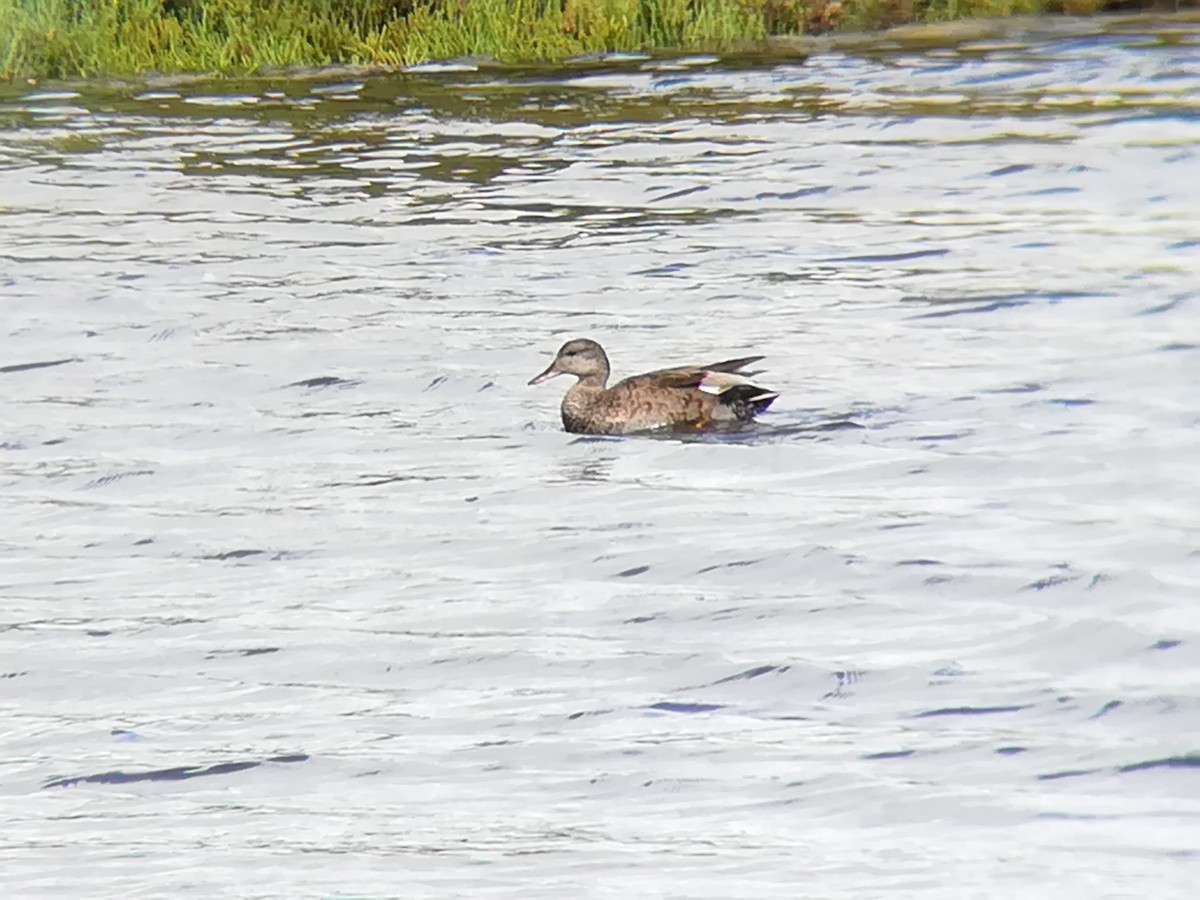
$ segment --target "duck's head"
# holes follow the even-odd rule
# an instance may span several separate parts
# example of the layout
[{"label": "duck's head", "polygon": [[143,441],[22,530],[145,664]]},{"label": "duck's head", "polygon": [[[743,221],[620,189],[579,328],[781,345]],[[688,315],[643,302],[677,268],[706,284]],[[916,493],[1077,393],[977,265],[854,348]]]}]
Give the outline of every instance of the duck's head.
[{"label": "duck's head", "polygon": [[574,339],[566,343],[561,347],[552,363],[541,373],[529,381],[529,385],[535,385],[561,374],[575,375],[579,379],[597,379],[602,383],[607,379],[609,372],[609,363],[603,348],[596,342],[589,339]]}]

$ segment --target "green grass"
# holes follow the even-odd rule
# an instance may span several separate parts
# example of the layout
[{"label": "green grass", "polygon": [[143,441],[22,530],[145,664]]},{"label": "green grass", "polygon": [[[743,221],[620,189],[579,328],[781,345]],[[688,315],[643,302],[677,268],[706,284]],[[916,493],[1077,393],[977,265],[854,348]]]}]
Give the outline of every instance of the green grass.
[{"label": "green grass", "polygon": [[0,0],[0,78],[63,78],[160,72],[247,74],[278,67],[347,64],[402,65],[469,55],[489,56],[511,63],[561,60],[572,55],[599,51],[676,50],[721,51],[770,35],[846,27],[879,27],[907,22],[1080,8],[1092,0]]}]

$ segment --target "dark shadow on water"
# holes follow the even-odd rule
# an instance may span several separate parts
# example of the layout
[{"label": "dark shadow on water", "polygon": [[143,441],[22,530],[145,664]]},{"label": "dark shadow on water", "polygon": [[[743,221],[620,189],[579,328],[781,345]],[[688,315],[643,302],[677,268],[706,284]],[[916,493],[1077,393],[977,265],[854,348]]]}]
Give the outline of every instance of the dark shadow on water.
[{"label": "dark shadow on water", "polygon": [[819,439],[828,432],[865,429],[863,425],[848,418],[840,417],[816,421],[773,424],[764,422],[740,423],[736,426],[700,431],[689,429],[661,429],[620,436],[600,435],[582,435],[572,440],[571,445],[597,443],[615,443],[630,439],[649,439],[695,443],[740,444],[768,443],[790,438]]},{"label": "dark shadow on water", "polygon": [[866,760],[884,760],[908,758],[916,755],[916,750],[904,749],[902,750],[884,751],[860,755],[859,759]]},{"label": "dark shadow on water", "polygon": [[1191,769],[1200,768],[1200,754],[1184,754],[1182,755],[1149,760],[1116,766],[1110,768],[1071,769],[1035,775],[1037,781],[1052,781],[1101,773],[1126,774],[1154,769]]},{"label": "dark shadow on water", "polygon": [[692,703],[684,702],[661,701],[650,705],[645,708],[656,712],[689,714],[713,712],[726,708],[721,704]]},{"label": "dark shadow on water", "polygon": [[13,364],[0,366],[0,374],[8,374],[58,366],[80,361],[78,358],[73,357],[71,358],[59,359],[55,360]]},{"label": "dark shadow on water", "polygon": [[1024,705],[986,706],[968,706],[948,708],[943,708],[928,710],[913,714],[912,718],[924,718],[950,716],[969,716],[1016,712],[1031,708],[1030,704]]},{"label": "dark shadow on water", "polygon": [[716,680],[709,686],[754,679],[772,673],[782,674],[790,670],[791,666],[785,665],[762,664]]},{"label": "dark shadow on water", "polygon": [[563,480],[570,482],[586,482],[599,483],[608,481],[611,475],[615,456],[599,456],[583,460],[565,461],[558,467]]},{"label": "dark shadow on water", "polygon": [[936,248],[929,250],[924,250],[886,254],[874,254],[827,258],[822,262],[833,263],[839,263],[862,262],[866,263],[881,262],[897,262],[934,257],[940,257],[949,254],[950,250],[943,248]]},{"label": "dark shadow on water", "polygon": [[1078,291],[1039,292],[1034,290],[1002,294],[971,294],[939,296],[935,295],[913,295],[902,297],[902,302],[936,307],[935,311],[920,313],[910,317],[914,319],[935,319],[961,315],[991,312],[1023,306],[1038,302],[1054,304],[1059,302],[1105,296],[1101,293]]},{"label": "dark shadow on water", "polygon": [[864,426],[848,418],[837,418],[810,422],[799,422],[774,424],[766,422],[753,422],[726,429],[700,432],[692,431],[653,434],[655,437],[673,439],[691,443],[729,443],[738,444],[767,443],[789,438],[819,439],[827,433],[851,430],[862,430]]},{"label": "dark shadow on water", "polygon": [[179,781],[206,776],[231,774],[255,768],[267,763],[294,763],[308,760],[308,755],[302,753],[269,757],[264,760],[255,760],[221,763],[208,766],[185,766],[139,772],[127,772],[118,770],[88,775],[53,779],[45,784],[43,788],[70,787],[85,783],[96,784],[127,784],[149,781]]},{"label": "dark shadow on water", "polygon": [[344,379],[337,376],[324,375],[301,380],[287,385],[285,387],[299,387],[309,389],[319,389],[333,387],[344,389],[358,386],[362,382],[354,379]]}]

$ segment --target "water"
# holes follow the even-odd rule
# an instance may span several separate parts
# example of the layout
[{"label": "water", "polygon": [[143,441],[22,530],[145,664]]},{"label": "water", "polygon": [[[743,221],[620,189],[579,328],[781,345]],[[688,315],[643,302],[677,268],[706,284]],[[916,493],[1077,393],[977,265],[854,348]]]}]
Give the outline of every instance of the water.
[{"label": "water", "polygon": [[[471,897],[1192,897],[1200,858],[1200,616],[1200,291],[1200,71],[1196,22],[1144,19],[1032,40],[821,54],[804,61],[612,60],[559,70],[426,72],[367,80],[9,87],[0,94],[0,277],[3,291],[2,428],[0,840],[6,896]],[[760,351],[782,396],[757,431],[704,439],[578,439],[559,430],[561,382],[525,387],[568,335],[602,340],[618,374]]]}]

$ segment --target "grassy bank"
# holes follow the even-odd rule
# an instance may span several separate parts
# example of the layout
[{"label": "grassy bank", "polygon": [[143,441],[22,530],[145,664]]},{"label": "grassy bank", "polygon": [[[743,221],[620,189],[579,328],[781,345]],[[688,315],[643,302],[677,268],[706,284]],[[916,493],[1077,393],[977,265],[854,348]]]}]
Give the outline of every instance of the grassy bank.
[{"label": "grassy bank", "polygon": [[553,61],[588,52],[658,49],[722,50],[773,34],[789,34],[849,28],[875,28],[907,22],[1056,11],[1087,13],[1099,8],[1138,7],[1146,3],[1110,0],[0,0],[0,78],[47,78],[158,72],[250,73],[271,67],[328,65],[334,63],[398,65],[470,55],[490,56],[505,62]]}]

